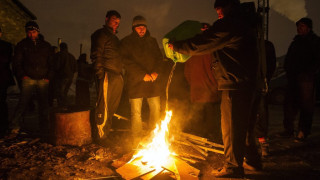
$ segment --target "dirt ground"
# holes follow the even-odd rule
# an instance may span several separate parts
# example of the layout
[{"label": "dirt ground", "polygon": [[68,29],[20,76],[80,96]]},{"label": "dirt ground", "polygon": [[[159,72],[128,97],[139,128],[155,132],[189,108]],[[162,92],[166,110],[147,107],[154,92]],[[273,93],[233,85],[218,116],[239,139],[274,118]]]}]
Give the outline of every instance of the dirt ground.
[{"label": "dirt ground", "polygon": [[[92,143],[80,147],[74,146],[56,146],[49,143],[46,138],[37,133],[36,122],[37,116],[35,112],[31,110],[25,116],[27,134],[22,134],[12,139],[6,138],[0,139],[0,179],[100,179],[122,179],[120,175],[115,172],[116,168],[121,166],[121,164],[115,164],[113,160],[121,159],[122,161],[129,160],[133,152],[133,145],[128,132],[118,131],[112,132],[109,137],[109,141],[103,146]],[[264,171],[258,172],[254,172],[246,171],[245,179],[319,179],[320,175],[320,106],[317,106],[314,118],[312,133],[305,143],[297,143],[290,139],[286,139],[276,138],[274,135],[282,130],[282,107],[279,105],[270,105],[270,156],[263,159]],[[214,179],[210,172],[214,169],[223,165],[223,155],[214,153],[210,153],[207,159],[192,165],[201,171],[199,179]],[[16,95],[11,95],[8,98],[11,116],[18,100]],[[129,127],[128,122],[120,123],[123,120],[119,120],[115,125],[114,129],[125,129]]]}]

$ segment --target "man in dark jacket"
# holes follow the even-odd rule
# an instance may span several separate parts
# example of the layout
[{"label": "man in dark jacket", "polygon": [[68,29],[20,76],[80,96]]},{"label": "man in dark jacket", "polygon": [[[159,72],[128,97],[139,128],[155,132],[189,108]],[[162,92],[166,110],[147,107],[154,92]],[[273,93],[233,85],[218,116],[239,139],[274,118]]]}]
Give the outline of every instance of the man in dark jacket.
[{"label": "man in dark jacket", "polygon": [[159,76],[161,64],[163,57],[157,42],[155,38],[151,37],[147,27],[146,19],[140,15],[133,18],[132,29],[132,33],[121,40],[121,49],[124,59],[125,69],[127,73],[127,82],[129,99],[131,106],[132,135],[137,141],[142,134],[142,126],[141,111],[143,98],[146,98],[149,105],[150,112],[149,125],[149,129],[153,129],[155,127],[155,123],[160,120],[160,82],[158,76]]},{"label": "man in dark jacket", "polygon": [[17,79],[21,79],[22,84],[19,102],[17,106],[11,123],[12,133],[18,133],[20,129],[21,125],[21,121],[24,113],[32,97],[33,93],[37,92],[37,96],[39,107],[39,128],[45,132],[48,130],[48,87],[49,79],[53,73],[50,62],[52,62],[52,54],[51,45],[42,38],[40,38],[39,33],[40,29],[37,23],[33,21],[28,21],[25,26],[27,37],[18,43],[15,48],[14,61],[15,70]]},{"label": "man in dark jacket", "polygon": [[107,12],[105,20],[105,25],[103,28],[99,29],[92,34],[91,39],[91,58],[93,62],[96,79],[97,96],[97,100],[95,112],[95,119],[99,136],[98,143],[101,142],[102,144],[106,137],[111,127],[113,114],[115,113],[118,107],[121,97],[123,86],[122,70],[123,66],[120,53],[120,42],[116,35],[118,26],[119,26],[121,16],[116,10],[111,10]]},{"label": "man in dark jacket", "polygon": [[312,20],[308,18],[303,18],[296,22],[297,30],[297,34],[290,45],[285,59],[284,66],[288,82],[287,87],[287,91],[284,106],[284,120],[283,122],[285,131],[279,135],[289,137],[294,135],[294,120],[299,110],[300,110],[300,116],[298,128],[299,131],[296,138],[296,141],[304,141],[310,133],[312,124],[315,101],[315,78],[320,66],[320,39],[312,30]]},{"label": "man in dark jacket", "polygon": [[[8,128],[8,108],[6,98],[7,100],[7,90],[10,85],[15,85],[12,73],[10,67],[11,61],[12,59],[13,47],[10,43],[0,39],[0,89],[0,137],[2,137],[6,132]],[[1,27],[0,26],[0,37],[1,39],[2,33]]]},{"label": "man in dark jacket", "polygon": [[[252,106],[253,96],[255,92],[256,88],[258,65],[257,39],[253,27],[248,22],[241,11],[239,0],[216,0],[214,6],[218,14],[219,20],[213,23],[212,27],[202,34],[189,39],[172,43],[174,50],[181,53],[192,55],[198,55],[212,53],[213,57],[212,68],[214,68],[214,75],[218,83],[218,90],[222,91],[221,110],[221,124],[224,147],[224,152],[226,159],[226,163],[224,167],[212,173],[217,177],[243,177],[244,173],[243,164],[248,164],[257,169],[261,169],[261,160],[257,150],[253,133],[254,122],[250,122],[250,113]],[[244,157],[246,157],[246,163],[244,163]]]},{"label": "man in dark jacket", "polygon": [[92,64],[88,64],[87,59],[87,54],[84,53],[80,55],[78,60],[77,61],[78,75],[76,81],[76,104],[81,106],[88,107],[90,106],[90,84],[92,84],[93,76],[92,68]]},{"label": "man in dark jacket", "polygon": [[59,106],[62,106],[67,105],[67,95],[70,87],[73,81],[74,75],[76,73],[77,69],[77,63],[75,58],[72,54],[68,52],[68,48],[67,44],[63,42],[63,43],[60,44],[60,52],[59,52],[55,55],[55,59],[54,62],[57,63],[57,69],[55,75],[58,82],[58,96],[57,98]]}]

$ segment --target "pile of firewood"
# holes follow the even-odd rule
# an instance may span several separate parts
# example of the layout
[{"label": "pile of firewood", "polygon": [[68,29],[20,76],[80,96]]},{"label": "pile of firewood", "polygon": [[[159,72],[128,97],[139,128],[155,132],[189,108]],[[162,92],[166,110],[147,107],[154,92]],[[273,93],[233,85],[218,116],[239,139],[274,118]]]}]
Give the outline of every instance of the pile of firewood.
[{"label": "pile of firewood", "polygon": [[[193,135],[181,132],[176,132],[174,136],[174,140],[171,144],[174,154],[169,157],[164,165],[162,165],[160,169],[150,166],[146,163],[140,161],[142,160],[138,158],[117,168],[117,172],[125,179],[161,179],[160,177],[164,175],[178,180],[181,179],[198,179],[199,174],[200,170],[191,165],[206,159],[208,155],[208,152],[213,152],[223,154],[223,145],[211,142],[208,139]],[[143,148],[143,143],[140,143],[140,148]]]}]

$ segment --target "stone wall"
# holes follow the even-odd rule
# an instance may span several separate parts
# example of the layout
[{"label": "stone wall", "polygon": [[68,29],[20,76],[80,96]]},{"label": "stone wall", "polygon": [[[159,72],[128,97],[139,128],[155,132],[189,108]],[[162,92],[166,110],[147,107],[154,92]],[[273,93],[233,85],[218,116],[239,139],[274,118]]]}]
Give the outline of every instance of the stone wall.
[{"label": "stone wall", "polygon": [[21,4],[17,3],[17,1],[9,0],[0,0],[0,24],[2,31],[2,39],[6,41],[10,42],[15,45],[17,43],[22,39],[26,37],[24,26],[25,26],[26,22],[34,19],[36,18],[29,15],[22,7],[21,9]]}]

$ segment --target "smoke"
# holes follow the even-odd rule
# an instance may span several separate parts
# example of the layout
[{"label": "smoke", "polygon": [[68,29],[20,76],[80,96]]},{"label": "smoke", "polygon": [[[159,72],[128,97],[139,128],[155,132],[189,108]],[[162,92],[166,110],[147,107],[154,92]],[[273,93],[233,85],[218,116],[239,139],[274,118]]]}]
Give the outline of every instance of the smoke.
[{"label": "smoke", "polygon": [[133,7],[134,11],[135,12],[142,15],[146,16],[148,22],[152,22],[159,27],[163,26],[167,21],[167,16],[172,5],[172,2],[161,2],[159,3],[145,3],[142,5],[137,6]]},{"label": "smoke", "polygon": [[[270,8],[282,15],[286,17],[290,20],[294,22],[298,21],[300,18],[308,16],[307,15],[307,11],[305,7],[306,2],[304,1],[306,0],[269,0],[269,2]],[[257,6],[257,0],[241,0],[241,2],[250,2],[254,1],[256,4]]]},{"label": "smoke", "polygon": [[300,18],[308,16],[307,15],[307,11],[305,7],[305,0],[270,0],[270,8],[283,15],[289,19],[290,20],[294,22],[298,21]]}]

